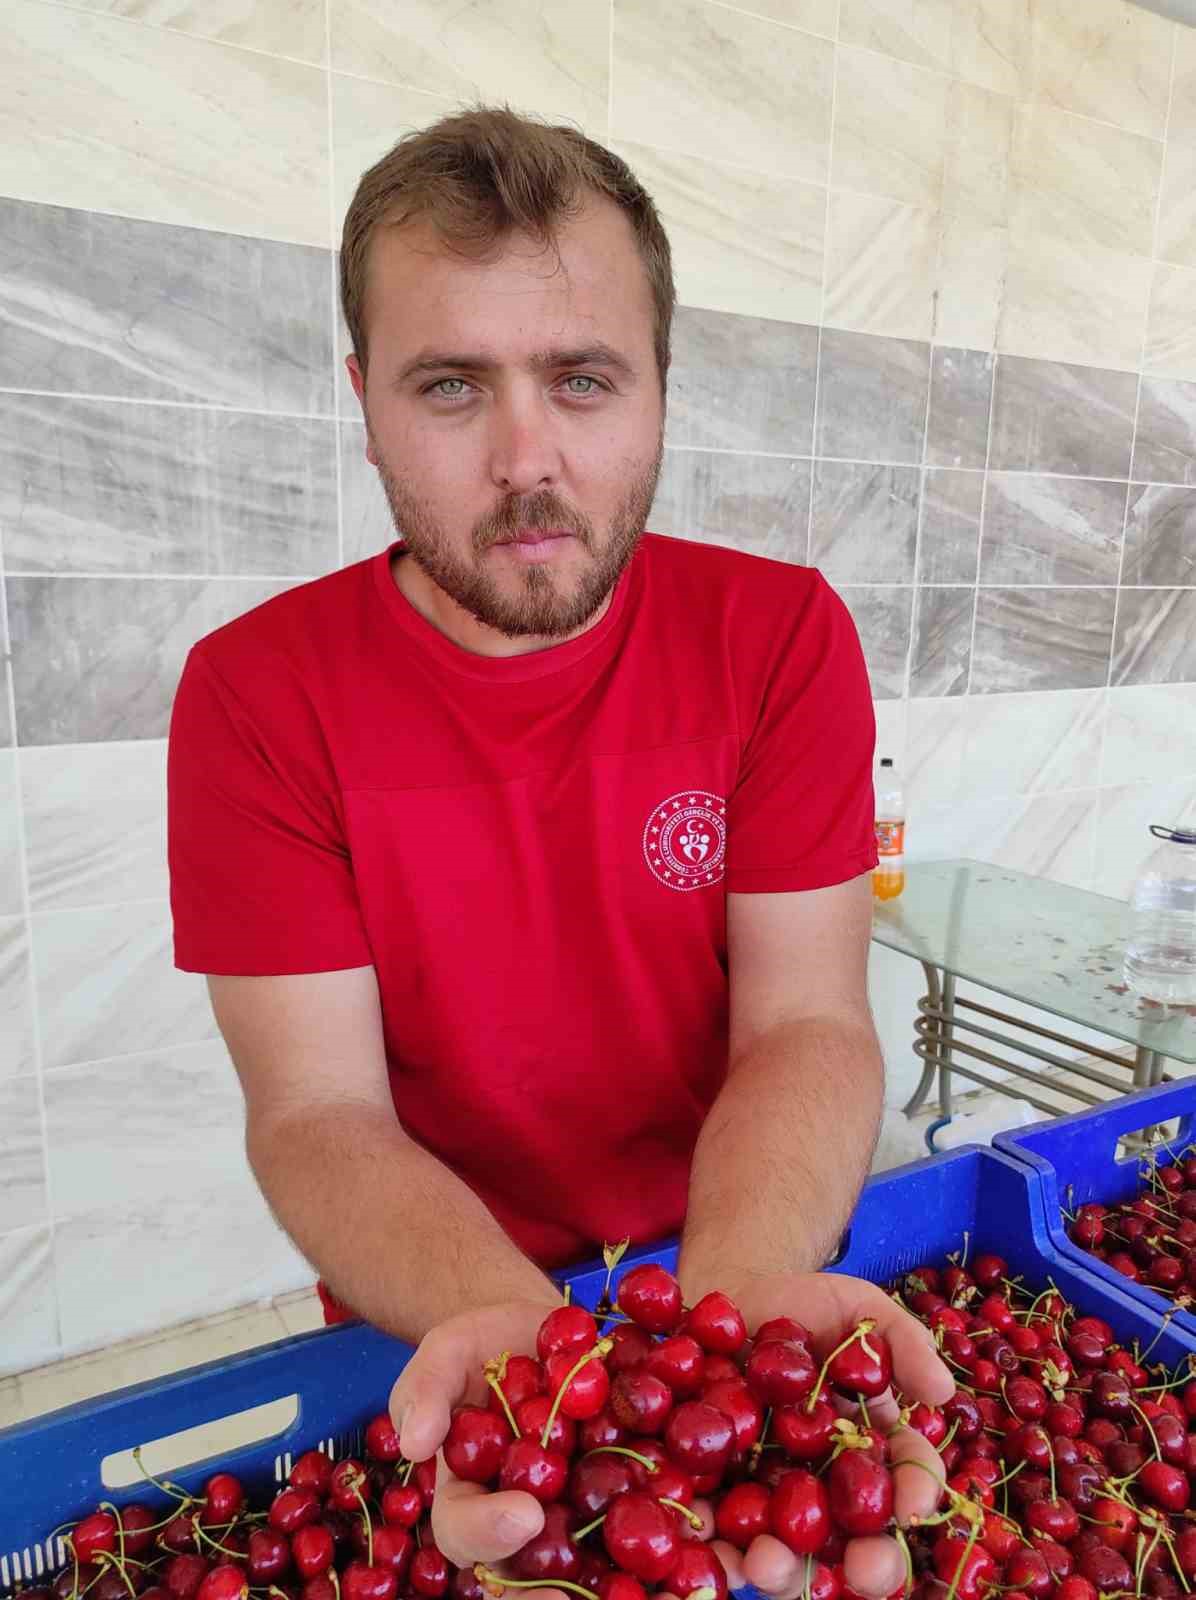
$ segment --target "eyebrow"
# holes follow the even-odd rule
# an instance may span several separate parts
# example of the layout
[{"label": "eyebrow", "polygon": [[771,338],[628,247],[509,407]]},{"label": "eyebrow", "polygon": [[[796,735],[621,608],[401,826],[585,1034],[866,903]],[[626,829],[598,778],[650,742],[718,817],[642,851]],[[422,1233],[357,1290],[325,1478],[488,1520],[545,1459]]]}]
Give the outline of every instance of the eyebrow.
[{"label": "eyebrow", "polygon": [[[612,347],[602,342],[574,348],[553,348],[533,353],[527,362],[532,371],[541,372],[576,366],[606,366],[633,377],[635,370],[627,359]],[[482,372],[493,371],[502,364],[493,357],[482,353],[432,351],[423,353],[404,366],[394,379],[396,386],[417,375],[449,369]]]}]

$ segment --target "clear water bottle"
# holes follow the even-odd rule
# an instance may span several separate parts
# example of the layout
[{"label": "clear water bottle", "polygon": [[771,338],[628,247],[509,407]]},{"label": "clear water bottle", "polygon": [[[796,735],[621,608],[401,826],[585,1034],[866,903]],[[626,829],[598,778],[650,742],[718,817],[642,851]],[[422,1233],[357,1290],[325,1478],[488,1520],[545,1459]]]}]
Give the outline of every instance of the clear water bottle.
[{"label": "clear water bottle", "polygon": [[1134,919],[1124,961],[1125,982],[1140,995],[1158,1002],[1179,1005],[1196,1004],[1196,824],[1177,829],[1153,825],[1149,831],[1164,843],[1149,857],[1136,884],[1130,901]]}]

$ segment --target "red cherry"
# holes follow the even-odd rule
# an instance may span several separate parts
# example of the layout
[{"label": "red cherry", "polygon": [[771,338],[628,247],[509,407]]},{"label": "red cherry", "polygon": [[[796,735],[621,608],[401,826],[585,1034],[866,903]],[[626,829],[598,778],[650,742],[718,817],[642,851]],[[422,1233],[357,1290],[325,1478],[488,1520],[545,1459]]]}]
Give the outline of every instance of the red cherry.
[{"label": "red cherry", "polygon": [[660,1434],[674,1402],[672,1392],[666,1384],[641,1368],[621,1373],[612,1383],[610,1397],[610,1410],[618,1422],[633,1434],[644,1435]]},{"label": "red cherry", "polygon": [[294,1487],[307,1489],[320,1496],[326,1493],[332,1470],[333,1463],[322,1451],[310,1450],[299,1456],[292,1466],[288,1481]]},{"label": "red cherry", "polygon": [[546,1505],[561,1498],[566,1486],[569,1465],[567,1456],[556,1450],[542,1448],[537,1439],[525,1437],[509,1443],[499,1476],[499,1487],[504,1490],[524,1490]]},{"label": "red cherry", "polygon": [[[534,1396],[523,1402],[516,1410],[516,1418],[521,1434],[539,1440],[553,1410],[553,1402],[548,1394]],[[548,1447],[569,1457],[575,1452],[577,1440],[577,1424],[558,1407],[549,1432]]]},{"label": "red cherry", "polygon": [[[545,1379],[543,1367],[533,1358],[515,1355],[508,1359],[504,1376],[501,1380],[501,1388],[512,1411],[516,1411],[522,1402],[544,1391]],[[488,1407],[497,1414],[504,1415],[502,1403],[495,1391],[491,1389],[487,1400]]]},{"label": "red cherry", "polygon": [[201,1582],[196,1593],[196,1600],[247,1600],[248,1586],[246,1575],[240,1566],[227,1562],[222,1562],[210,1569]]},{"label": "red cherry", "polygon": [[574,1352],[574,1360],[597,1343],[599,1335],[596,1322],[592,1314],[582,1306],[573,1304],[555,1308],[541,1324],[537,1334],[537,1356],[546,1366],[550,1357],[557,1354]]},{"label": "red cherry", "polygon": [[1007,1262],[999,1256],[992,1254],[981,1254],[972,1260],[971,1271],[976,1283],[984,1290],[998,1289],[1008,1276],[1009,1268]]},{"label": "red cherry", "polygon": [[399,1461],[402,1455],[398,1432],[388,1414],[379,1414],[370,1421],[365,1430],[364,1443],[366,1454],[375,1460],[389,1463]]},{"label": "red cherry", "polygon": [[209,1479],[205,1487],[205,1501],[200,1520],[205,1525],[225,1524],[233,1521],[244,1506],[245,1497],[243,1487],[239,1479],[229,1473],[218,1473]]},{"label": "red cherry", "polygon": [[1033,1502],[1026,1508],[1025,1522],[1031,1532],[1056,1542],[1066,1544],[1080,1531],[1080,1517],[1074,1506],[1064,1498],[1048,1499]]},{"label": "red cherry", "polygon": [[279,1580],[290,1568],[292,1559],[291,1545],[286,1536],[272,1528],[254,1528],[248,1535],[247,1552],[247,1574],[252,1584],[266,1586]]},{"label": "red cherry", "polygon": [[665,1445],[673,1460],[685,1470],[695,1475],[722,1474],[735,1448],[736,1436],[734,1425],[727,1415],[708,1403],[701,1401],[687,1401],[680,1404],[669,1416],[665,1428]]},{"label": "red cherry", "polygon": [[423,1511],[422,1495],[414,1484],[391,1483],[384,1489],[381,1499],[382,1520],[387,1524],[409,1528],[415,1527]]},{"label": "red cherry", "polygon": [[812,1409],[807,1409],[808,1402],[778,1407],[772,1412],[772,1436],[789,1458],[799,1461],[817,1461],[828,1453],[834,1438],[834,1425],[838,1417],[831,1403],[825,1397],[819,1397]]},{"label": "red cherry", "polygon": [[642,1584],[628,1573],[620,1571],[612,1571],[599,1580],[597,1590],[600,1600],[647,1600],[647,1593]]},{"label": "red cherry", "polygon": [[586,1522],[591,1521],[604,1513],[614,1496],[631,1490],[635,1483],[629,1458],[613,1454],[600,1454],[581,1458],[572,1464],[568,1485],[568,1501]]},{"label": "red cherry", "polygon": [[933,1550],[934,1567],[940,1581],[951,1586],[961,1600],[980,1600],[984,1592],[996,1579],[996,1562],[982,1544],[976,1544],[969,1552],[966,1541],[945,1533],[936,1540]]},{"label": "red cherry", "polygon": [[813,1337],[809,1329],[795,1320],[786,1316],[771,1319],[760,1325],[754,1336],[754,1343],[761,1344],[776,1340],[792,1340],[812,1348]]},{"label": "red cherry", "polygon": [[443,1446],[446,1464],[454,1475],[467,1481],[484,1484],[492,1481],[500,1471],[506,1450],[511,1441],[510,1424],[491,1410],[464,1405],[453,1414]]},{"label": "red cherry", "polygon": [[387,1567],[394,1571],[400,1586],[404,1583],[416,1548],[414,1535],[408,1530],[388,1525],[374,1527],[372,1535],[373,1553],[373,1564],[377,1567]]},{"label": "red cherry", "polygon": [[164,1584],[174,1600],[193,1600],[210,1568],[210,1562],[196,1553],[184,1552],[175,1556],[168,1562],[163,1574]]},{"label": "red cherry", "polygon": [[948,1432],[948,1425],[946,1419],[940,1410],[920,1402],[912,1408],[910,1415],[910,1425],[936,1447],[942,1443]]},{"label": "red cherry", "polygon": [[450,1580],[450,1566],[443,1554],[433,1544],[425,1544],[413,1557],[409,1574],[409,1585],[413,1592],[430,1600],[437,1600],[446,1593]]},{"label": "red cherry", "polygon": [[746,1482],[732,1486],[721,1498],[715,1509],[716,1535],[742,1550],[746,1549],[753,1539],[769,1531],[770,1493],[762,1483]]},{"label": "red cherry", "polygon": [[393,1569],[376,1565],[370,1565],[363,1561],[354,1561],[348,1565],[341,1575],[340,1586],[343,1600],[395,1600],[398,1589],[398,1577]]},{"label": "red cherry", "polygon": [[[685,1505],[691,1505],[700,1486],[703,1493],[707,1493],[717,1486],[723,1474],[691,1475],[672,1462],[667,1460],[658,1466],[654,1473],[647,1475],[643,1486],[658,1500],[669,1500]],[[688,1536],[689,1524],[682,1528],[683,1535]]]},{"label": "red cherry", "polygon": [[1190,1488],[1187,1475],[1177,1467],[1165,1461],[1152,1460],[1147,1462],[1138,1475],[1137,1484],[1148,1501],[1162,1510],[1177,1514],[1186,1510],[1190,1499]]},{"label": "red cherry", "polygon": [[605,1361],[612,1378],[622,1372],[629,1371],[642,1364],[656,1347],[651,1335],[633,1323],[620,1323],[609,1334],[614,1346]]},{"label": "red cherry", "polygon": [[720,1291],[712,1291],[700,1299],[687,1315],[684,1329],[707,1354],[735,1355],[747,1340],[747,1330],[744,1318],[731,1299]]},{"label": "red cherry", "polygon": [[1089,1580],[1076,1573],[1060,1581],[1055,1593],[1055,1600],[1098,1600],[1097,1591]]},{"label": "red cherry", "polygon": [[773,1492],[769,1506],[769,1526],[771,1533],[798,1555],[812,1555],[821,1549],[831,1531],[831,1515],[827,1491],[820,1480],[808,1471],[797,1469],[784,1473]]},{"label": "red cherry", "polygon": [[582,1421],[578,1427],[577,1440],[578,1447],[583,1454],[604,1447],[621,1444],[625,1441],[627,1434],[607,1407],[594,1417]]},{"label": "red cherry", "polygon": [[889,1387],[892,1377],[892,1361],[888,1341],[868,1323],[863,1323],[849,1343],[831,1358],[828,1368],[828,1381],[841,1393],[871,1398],[880,1395]]},{"label": "red cherry", "polygon": [[320,1501],[311,1489],[288,1487],[281,1490],[275,1497],[269,1509],[268,1520],[271,1527],[280,1532],[290,1534],[318,1520],[321,1512]]},{"label": "red cherry", "polygon": [[676,1515],[646,1492],[633,1491],[616,1498],[611,1504],[602,1527],[604,1543],[611,1558],[618,1566],[647,1584],[659,1584],[671,1571],[681,1545]]},{"label": "red cherry", "polygon": [[687,1540],[682,1546],[666,1580],[668,1592],[677,1595],[679,1600],[686,1600],[698,1590],[712,1591],[716,1600],[727,1600],[728,1589],[725,1570],[716,1554],[705,1544]]},{"label": "red cherry", "polygon": [[604,1408],[610,1393],[610,1377],[602,1361],[596,1358],[588,1360],[570,1380],[569,1375],[580,1357],[576,1350],[554,1353],[546,1364],[549,1392],[554,1396],[569,1379],[560,1402],[559,1410],[573,1420],[583,1420],[596,1415]]},{"label": "red cherry", "polygon": [[361,1462],[349,1457],[335,1464],[329,1482],[328,1499],[333,1506],[341,1510],[354,1511],[360,1508],[359,1495],[368,1494],[368,1484],[366,1472]]},{"label": "red cherry", "polygon": [[316,1522],[305,1526],[297,1530],[291,1538],[291,1557],[297,1572],[302,1579],[312,1578],[327,1572],[332,1565],[335,1555],[335,1542],[331,1531],[325,1524]]},{"label": "red cherry", "polygon": [[117,1545],[117,1521],[109,1512],[100,1511],[83,1518],[76,1526],[71,1537],[71,1542],[79,1562],[91,1562],[96,1555],[114,1553]]},{"label": "red cherry", "polygon": [[[1110,1549],[1121,1552],[1130,1547],[1138,1526],[1137,1518],[1128,1505],[1108,1497],[1100,1497],[1093,1501],[1090,1512],[1091,1520],[1096,1526],[1101,1542]],[[1086,1576],[1094,1576],[1086,1572]],[[1094,1583],[1099,1581],[1093,1577]]]},{"label": "red cherry", "polygon": [[764,1426],[764,1409],[741,1377],[721,1378],[715,1383],[708,1383],[703,1386],[701,1397],[707,1404],[726,1414],[735,1426],[735,1447],[737,1451],[750,1450],[759,1438]]},{"label": "red cherry", "polygon": [[690,1335],[682,1333],[666,1339],[656,1345],[644,1363],[644,1370],[666,1383],[675,1396],[688,1397],[698,1392],[704,1381],[705,1357],[701,1346]]},{"label": "red cherry", "polygon": [[512,1559],[517,1578],[549,1584],[556,1580],[576,1582],[580,1575],[582,1557],[570,1536],[576,1521],[570,1508],[561,1504],[546,1506],[544,1525],[540,1532],[522,1546]]},{"label": "red cherry", "polygon": [[1013,1552],[1006,1565],[1006,1580],[1037,1600],[1043,1600],[1052,1593],[1054,1582],[1046,1559],[1038,1549],[1022,1546]]},{"label": "red cherry", "polygon": [[1048,1397],[1042,1385],[1034,1379],[1024,1375],[1017,1375],[1008,1379],[1004,1391],[1007,1406],[1015,1416],[1025,1421],[1036,1422],[1045,1416],[1048,1405]]},{"label": "red cherry", "polygon": [[633,1267],[622,1278],[619,1285],[617,1303],[619,1309],[635,1323],[650,1333],[665,1334],[673,1332],[680,1324],[683,1314],[682,1293],[678,1281],[659,1264],[651,1263]]},{"label": "red cherry", "polygon": [[1004,1564],[1023,1543],[1021,1535],[1015,1523],[993,1510],[986,1510],[983,1516],[983,1530],[980,1541],[999,1564]]},{"label": "red cherry", "polygon": [[866,1536],[883,1532],[891,1522],[893,1514],[893,1482],[889,1471],[864,1451],[852,1449],[836,1458],[829,1469],[827,1486],[832,1517],[841,1529],[851,1537]]},{"label": "red cherry", "polygon": [[745,1379],[753,1394],[766,1406],[779,1406],[803,1400],[813,1391],[818,1377],[818,1369],[808,1348],[794,1340],[768,1340],[753,1347],[745,1368]]},{"label": "red cherry", "polygon": [[1119,1552],[1109,1547],[1098,1545],[1086,1548],[1077,1558],[1077,1567],[1080,1574],[1094,1584],[1101,1593],[1131,1592],[1135,1587],[1130,1565]]}]

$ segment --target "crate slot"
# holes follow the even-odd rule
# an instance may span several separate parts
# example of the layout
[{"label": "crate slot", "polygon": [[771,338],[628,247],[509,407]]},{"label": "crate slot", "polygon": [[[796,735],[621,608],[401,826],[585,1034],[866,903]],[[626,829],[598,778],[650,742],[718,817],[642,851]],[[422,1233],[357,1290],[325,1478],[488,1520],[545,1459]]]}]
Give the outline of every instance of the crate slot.
[{"label": "crate slot", "polygon": [[[214,1418],[210,1421],[146,1442],[140,1446],[140,1459],[146,1473],[159,1478],[209,1460],[226,1456],[237,1450],[267,1441],[285,1432],[299,1416],[299,1395],[290,1394],[234,1414]],[[120,1490],[145,1482],[145,1477],[133,1455],[133,1446],[105,1456],[100,1465],[101,1482],[105,1489]]]}]

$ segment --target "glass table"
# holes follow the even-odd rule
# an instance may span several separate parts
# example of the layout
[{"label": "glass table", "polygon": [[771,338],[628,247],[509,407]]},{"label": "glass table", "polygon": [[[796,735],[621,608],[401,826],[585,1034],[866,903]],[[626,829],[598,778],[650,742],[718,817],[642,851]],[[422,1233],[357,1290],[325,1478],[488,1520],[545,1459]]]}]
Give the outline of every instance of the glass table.
[{"label": "glass table", "polygon": [[[1026,1086],[1040,1085],[1088,1106],[1164,1080],[1167,1059],[1196,1064],[1196,1006],[1170,1007],[1138,997],[1123,982],[1122,957],[1131,915],[1125,902],[970,859],[908,865],[903,895],[875,905],[873,939],[922,963],[928,990],[919,1003],[914,1050],[923,1062],[922,1078],[905,1109],[907,1116],[921,1107],[937,1075],[941,1116],[950,1118],[952,1074],[1028,1103],[1052,1117],[1060,1111]],[[1129,1046],[1130,1052],[1091,1045],[1054,1028],[1023,1020],[955,992],[960,978]],[[1040,1063],[1105,1092],[1098,1093],[1065,1084],[1041,1072]],[[978,1063],[1013,1075],[1009,1081],[995,1081],[975,1070]],[[1001,1052],[1012,1049],[1032,1063],[1014,1062]],[[1059,1047],[1082,1054],[1079,1061],[1059,1053]]]}]

